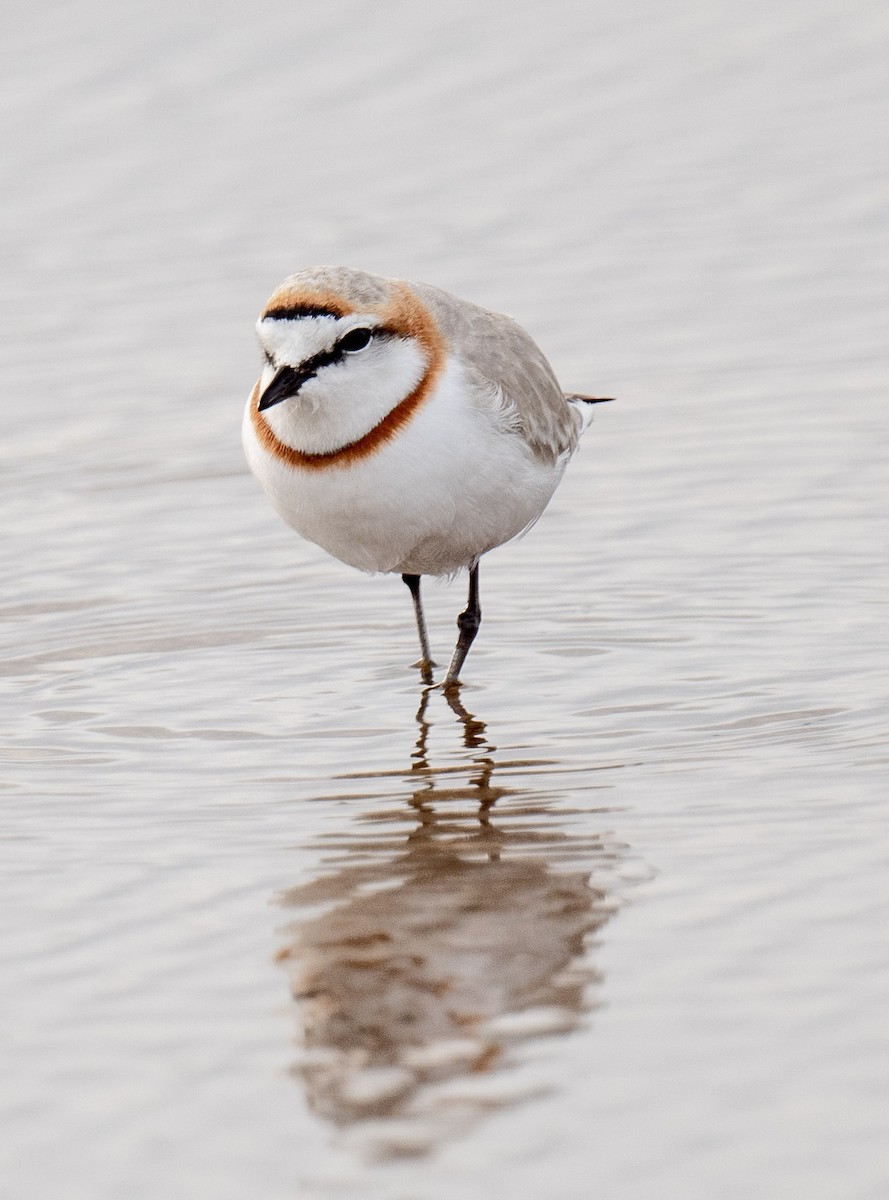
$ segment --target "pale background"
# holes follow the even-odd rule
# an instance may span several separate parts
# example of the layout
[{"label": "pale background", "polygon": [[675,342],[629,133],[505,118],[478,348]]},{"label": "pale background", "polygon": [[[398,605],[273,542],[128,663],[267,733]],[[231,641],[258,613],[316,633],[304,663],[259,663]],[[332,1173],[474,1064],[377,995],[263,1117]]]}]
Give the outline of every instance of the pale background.
[{"label": "pale background", "polygon": [[[4,545],[2,882],[3,1194],[15,1200],[371,1198],[613,1200],[882,1200],[889,1188],[886,730],[889,326],[889,15],[879,2],[509,3],[121,3],[72,0],[4,11],[0,56]],[[410,774],[423,736],[408,597],[399,580],[357,576],[288,532],[245,471],[239,443],[240,410],[258,369],[251,323],[275,283],[298,266],[329,261],[434,283],[520,318],[546,350],[565,386],[620,397],[599,415],[547,515],[526,539],[491,556],[482,571],[485,619],[461,698],[485,732],[429,697],[427,773]],[[397,1074],[373,1074],[330,1045],[313,1085],[301,1044],[304,1006],[287,995],[299,971],[312,975],[334,919],[408,946],[413,916],[427,905],[440,921],[422,947],[463,1004],[488,1013],[499,1057],[418,1085],[402,1105]],[[428,589],[433,641],[446,654],[464,585]],[[478,880],[481,898],[458,912],[456,879]],[[424,1051],[447,1057],[430,1015]],[[504,787],[485,827],[476,809]]]}]

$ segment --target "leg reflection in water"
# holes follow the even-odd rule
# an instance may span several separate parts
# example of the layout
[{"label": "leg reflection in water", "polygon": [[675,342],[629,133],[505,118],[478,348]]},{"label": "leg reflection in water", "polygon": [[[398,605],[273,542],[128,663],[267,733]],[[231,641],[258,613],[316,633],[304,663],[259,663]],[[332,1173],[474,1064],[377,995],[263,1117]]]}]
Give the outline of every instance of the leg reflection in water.
[{"label": "leg reflection in water", "polygon": [[[594,834],[571,832],[581,821],[566,801],[565,782],[551,764],[496,760],[483,723],[466,711],[457,695],[426,690],[417,717],[419,732],[410,768],[395,775],[370,777],[390,790],[371,812],[364,803],[359,828],[345,831],[332,869],[311,884],[290,890],[281,899],[286,908],[312,906],[313,915],[293,923],[279,955],[291,973],[292,993],[298,1005],[302,1048],[298,1067],[313,1111],[356,1135],[363,1148],[380,1157],[424,1153],[470,1126],[483,1112],[514,1102],[553,1083],[523,1064],[522,1052],[532,1038],[572,1031],[595,1002],[597,975],[589,960],[590,935],[609,919],[617,905],[609,884],[624,854],[622,848]],[[455,714],[462,743],[458,764],[437,768],[429,763],[430,698]],[[587,828],[599,818],[586,807],[581,819]]]}]

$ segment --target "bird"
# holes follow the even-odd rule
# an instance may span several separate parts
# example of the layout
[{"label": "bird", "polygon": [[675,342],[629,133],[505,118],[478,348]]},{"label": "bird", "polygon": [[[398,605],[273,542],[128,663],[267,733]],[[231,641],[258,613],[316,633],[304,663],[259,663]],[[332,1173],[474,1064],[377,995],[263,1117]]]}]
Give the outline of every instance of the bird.
[{"label": "bird", "polygon": [[341,265],[304,268],[282,280],[260,313],[256,327],[264,362],[243,414],[243,442],[248,465],[278,512],[298,533],[344,563],[366,572],[400,574],[411,595],[421,652],[419,667],[424,684],[432,684],[434,667],[421,598],[421,577],[470,573],[467,605],[457,618],[458,638],[441,686],[454,689],[481,622],[478,563],[487,552],[521,535],[538,520],[556,489],[597,404],[612,399],[564,392],[541,349],[517,322],[428,284],[391,279]]}]

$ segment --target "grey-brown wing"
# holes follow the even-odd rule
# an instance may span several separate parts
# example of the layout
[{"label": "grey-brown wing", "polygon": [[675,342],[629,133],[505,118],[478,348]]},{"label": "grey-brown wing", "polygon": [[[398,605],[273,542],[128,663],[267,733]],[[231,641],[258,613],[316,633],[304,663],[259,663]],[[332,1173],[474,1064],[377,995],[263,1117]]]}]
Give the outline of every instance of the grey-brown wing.
[{"label": "grey-brown wing", "polygon": [[580,416],[568,402],[547,359],[528,333],[512,319],[463,301],[429,285],[414,284],[415,289],[433,313],[449,342],[482,392],[500,389],[505,407],[513,411],[517,427],[535,453],[551,461],[575,449],[581,426]]}]

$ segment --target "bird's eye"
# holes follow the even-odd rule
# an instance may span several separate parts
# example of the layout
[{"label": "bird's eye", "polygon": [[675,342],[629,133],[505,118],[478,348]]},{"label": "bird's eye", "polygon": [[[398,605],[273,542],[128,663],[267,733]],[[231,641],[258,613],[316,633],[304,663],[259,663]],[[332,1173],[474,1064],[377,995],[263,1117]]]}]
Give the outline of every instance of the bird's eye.
[{"label": "bird's eye", "polygon": [[372,336],[372,332],[369,328],[359,327],[351,330],[343,336],[339,343],[342,350],[348,353],[355,353],[365,348],[370,343]]}]

